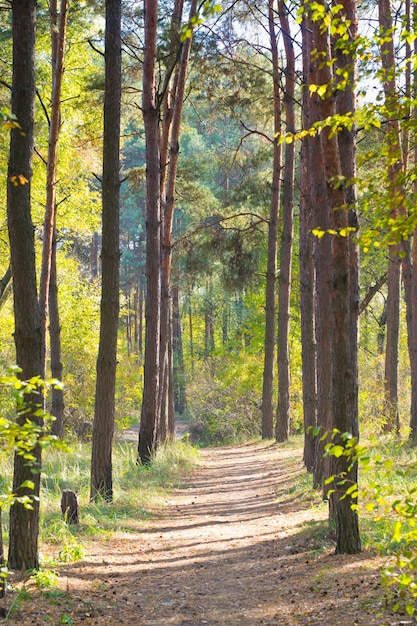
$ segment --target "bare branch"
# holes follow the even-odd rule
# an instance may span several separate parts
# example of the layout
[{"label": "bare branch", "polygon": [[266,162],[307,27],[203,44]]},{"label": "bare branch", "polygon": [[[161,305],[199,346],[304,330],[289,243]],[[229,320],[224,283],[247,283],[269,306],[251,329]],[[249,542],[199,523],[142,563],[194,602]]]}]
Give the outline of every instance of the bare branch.
[{"label": "bare branch", "polygon": [[[274,140],[264,133],[255,129],[251,129],[245,125],[244,121],[240,121],[241,126],[250,134],[254,134],[258,135],[262,137],[272,144],[274,143]],[[245,137],[241,139],[243,140]],[[248,136],[247,134],[246,137]]]},{"label": "bare branch", "polygon": [[48,124],[48,128],[50,125],[50,119],[48,111],[43,101],[40,93],[38,89],[36,89],[36,95],[41,105],[42,109],[44,112]]},{"label": "bare branch", "polygon": [[92,40],[88,38],[87,41],[91,48],[97,53],[103,57],[104,57],[104,52],[97,48],[96,47],[92,41]]},{"label": "bare branch", "polygon": [[363,313],[371,301],[374,296],[378,293],[387,280],[388,275],[386,272],[375,284],[370,286],[365,296],[360,304],[359,309],[359,314]]},{"label": "bare branch", "polygon": [[214,227],[227,221],[235,219],[239,217],[251,217],[256,218],[256,222],[251,222],[247,227],[239,229],[228,227],[230,228],[225,227],[225,230],[239,230],[242,232],[246,232],[261,223],[268,223],[268,219],[264,218],[258,214],[253,212],[241,212],[230,216],[222,217],[216,217],[209,221],[200,224],[192,230],[178,238],[173,243],[173,247],[177,245],[181,242],[189,239],[199,232],[199,231]]}]

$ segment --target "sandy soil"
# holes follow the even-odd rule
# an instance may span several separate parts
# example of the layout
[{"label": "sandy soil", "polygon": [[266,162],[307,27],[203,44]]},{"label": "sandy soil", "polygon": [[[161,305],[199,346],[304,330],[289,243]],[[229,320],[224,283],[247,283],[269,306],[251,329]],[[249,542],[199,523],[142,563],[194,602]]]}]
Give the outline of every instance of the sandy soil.
[{"label": "sandy soil", "polygon": [[326,510],[319,500],[292,494],[288,486],[288,476],[303,472],[299,451],[270,444],[253,444],[205,450],[202,464],[167,501],[163,513],[143,525],[138,523],[138,533],[114,536],[111,541],[92,543],[85,561],[63,567],[60,573],[62,595],[51,600],[36,590],[12,619],[12,623],[38,625],[50,623],[145,626],[216,626],[292,625],[351,626],[396,626],[416,623],[413,618],[392,614],[385,606],[378,573],[381,559],[367,551],[358,556],[335,556],[331,544],[323,531]]}]

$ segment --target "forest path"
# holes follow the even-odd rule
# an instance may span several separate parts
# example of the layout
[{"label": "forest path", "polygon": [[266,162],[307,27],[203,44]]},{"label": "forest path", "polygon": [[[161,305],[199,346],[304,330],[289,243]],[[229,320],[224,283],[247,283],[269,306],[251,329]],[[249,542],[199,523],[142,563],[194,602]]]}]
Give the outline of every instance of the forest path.
[{"label": "forest path", "polygon": [[[160,515],[139,526],[137,532],[113,536],[108,542],[94,541],[85,562],[67,565],[60,574],[66,599],[60,599],[59,616],[68,616],[69,621],[53,621],[53,623],[144,626],[216,626],[293,625],[362,626],[403,624],[398,616],[382,617],[377,558],[368,553],[353,557],[333,555],[333,548],[318,552],[325,533],[312,532],[322,527],[327,511],[318,498],[313,502],[299,491],[291,493],[290,480],[304,472],[300,459],[300,450],[268,443],[211,449],[203,451],[203,463],[170,497]],[[24,623],[44,624],[45,612],[53,612],[49,607],[39,619]]]}]

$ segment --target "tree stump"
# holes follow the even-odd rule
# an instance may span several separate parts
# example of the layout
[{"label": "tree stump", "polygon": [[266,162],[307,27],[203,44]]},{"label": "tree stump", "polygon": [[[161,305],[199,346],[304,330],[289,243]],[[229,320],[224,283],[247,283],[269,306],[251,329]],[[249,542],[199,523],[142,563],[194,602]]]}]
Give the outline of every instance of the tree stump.
[{"label": "tree stump", "polygon": [[77,493],[71,490],[64,490],[62,494],[61,503],[61,508],[62,514],[65,520],[69,523],[78,524],[79,522],[79,513]]}]

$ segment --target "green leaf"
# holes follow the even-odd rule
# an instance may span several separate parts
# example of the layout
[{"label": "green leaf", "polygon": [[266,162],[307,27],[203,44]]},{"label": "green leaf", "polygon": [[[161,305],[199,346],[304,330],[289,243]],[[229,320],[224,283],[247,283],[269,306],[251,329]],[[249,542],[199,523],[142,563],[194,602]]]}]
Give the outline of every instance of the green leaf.
[{"label": "green leaf", "polygon": [[341,457],[344,453],[344,449],[342,446],[338,445],[333,445],[329,451],[329,454],[337,458]]},{"label": "green leaf", "polygon": [[34,482],[30,480],[25,480],[20,486],[20,488],[28,488],[33,490],[35,487],[35,486]]}]

